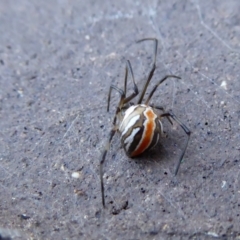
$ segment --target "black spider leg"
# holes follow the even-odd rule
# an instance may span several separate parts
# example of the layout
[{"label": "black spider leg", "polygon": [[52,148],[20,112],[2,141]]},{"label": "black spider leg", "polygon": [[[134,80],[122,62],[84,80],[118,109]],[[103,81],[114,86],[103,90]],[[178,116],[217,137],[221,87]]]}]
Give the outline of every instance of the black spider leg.
[{"label": "black spider leg", "polygon": [[[156,106],[153,104],[148,105],[154,109],[161,110],[164,114],[166,112],[164,107],[162,106]],[[172,122],[170,117],[167,117],[168,121],[172,124],[170,125],[173,125],[173,122]]]},{"label": "black spider leg", "polygon": [[148,105],[150,100],[151,100],[151,98],[156,90],[160,84],[162,84],[166,79],[167,81],[167,79],[172,77],[173,78],[182,79],[178,76],[172,75],[167,75],[161,79],[154,87],[150,93],[146,101],[145,102],[146,105]]},{"label": "black spider leg", "polygon": [[164,113],[159,116],[159,119],[163,117],[170,117],[178,123],[187,135],[188,137],[185,144],[184,148],[180,156],[175,172],[175,176],[177,175],[178,171],[184,155],[187,148],[191,133],[189,129],[187,128],[185,124],[184,124],[176,117],[174,113],[170,112],[166,112],[168,113]]},{"label": "black spider leg", "polygon": [[[106,155],[110,147],[111,142],[113,137],[115,133],[118,129],[116,125],[116,122],[118,118],[118,116],[125,104],[132,100],[138,93],[138,88],[135,82],[135,80],[133,72],[130,61],[128,60],[127,60],[125,72],[124,91],[113,85],[111,85],[109,90],[108,99],[107,111],[109,111],[109,107],[111,98],[111,93],[112,89],[116,90],[120,95],[120,100],[115,112],[115,115],[113,121],[113,127],[109,134],[108,142],[107,143],[101,157],[100,164],[100,174],[101,190],[102,202],[104,208],[105,206],[105,198],[104,191],[103,172],[103,165],[105,161]],[[134,92],[128,97],[126,97],[128,75],[128,73],[129,69],[131,74],[132,80],[134,87]]]},{"label": "black spider leg", "polygon": [[[150,93],[146,101],[145,102],[146,105],[148,105],[150,100],[151,100],[151,98],[156,90],[157,90],[158,86],[161,84],[166,80],[171,77],[179,79],[181,79],[180,77],[173,75],[167,75],[159,81],[154,87]],[[164,108],[161,106],[159,107],[152,105],[153,108],[161,110],[164,112],[165,112]],[[168,117],[167,116],[168,121],[172,124],[173,124],[170,118]]]},{"label": "black spider leg", "polygon": [[142,90],[138,101],[137,100],[137,104],[141,104],[143,99],[148,86],[151,80],[156,68],[156,60],[158,44],[158,40],[155,38],[146,38],[142,39],[138,41],[137,42],[137,43],[147,40],[153,40],[154,42],[154,48],[153,61],[151,69],[148,75],[147,80]]},{"label": "black spider leg", "polygon": [[[111,85],[109,90],[108,99],[107,111],[109,111],[110,102],[111,98],[111,93],[113,88],[114,89],[119,92],[121,96],[124,95],[124,96],[121,103],[120,101],[118,108],[119,106],[120,110],[121,110],[124,105],[125,104],[129,102],[135,97],[138,95],[138,88],[135,82],[135,80],[131,64],[129,60],[127,60],[126,63],[125,74],[124,87],[124,91],[121,89],[120,89],[113,85]],[[134,92],[128,97],[126,97],[127,85],[128,75],[128,71],[130,70],[131,75],[133,84],[134,86]]]},{"label": "black spider leg", "polygon": [[[102,154],[100,162],[100,175],[101,187],[102,203],[104,208],[105,206],[105,202],[104,191],[103,174],[103,166],[106,156],[107,153],[110,147],[110,144],[114,135],[117,130],[117,128],[115,126],[116,121],[117,117],[117,113],[119,112],[119,107],[117,107],[117,108],[113,122],[114,127],[111,130],[109,134],[109,136],[107,144],[106,143],[105,148]],[[119,103],[119,105],[122,99],[122,96],[121,99]]]},{"label": "black spider leg", "polygon": [[[170,119],[171,118],[177,122],[182,128],[188,136],[188,138],[186,142],[185,146],[180,157],[175,171],[175,175],[177,175],[178,171],[184,155],[187,147],[188,145],[189,140],[191,132],[190,131],[175,115],[171,112],[166,112],[168,113],[164,113],[159,116],[159,120],[162,117],[167,117],[168,121],[169,119],[170,123],[172,123]],[[180,77],[173,75],[167,75],[156,84],[150,93],[145,103],[147,106],[151,98],[158,87],[158,86],[166,80],[171,77],[179,79],[181,79]],[[153,107],[164,111],[164,108],[160,107]]]}]

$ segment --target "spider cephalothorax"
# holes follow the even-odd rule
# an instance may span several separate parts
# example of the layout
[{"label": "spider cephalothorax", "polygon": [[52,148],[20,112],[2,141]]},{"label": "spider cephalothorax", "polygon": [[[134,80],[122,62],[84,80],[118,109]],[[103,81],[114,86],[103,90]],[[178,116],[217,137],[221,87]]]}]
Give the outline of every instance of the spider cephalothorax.
[{"label": "spider cephalothorax", "polygon": [[[137,156],[156,145],[161,137],[164,136],[163,131],[163,127],[161,121],[162,117],[166,117],[172,125],[172,119],[176,121],[182,128],[188,136],[186,143],[178,162],[175,172],[175,176],[179,169],[183,157],[187,147],[191,132],[189,130],[172,112],[166,112],[162,106],[157,106],[149,104],[150,99],[160,84],[170,77],[180,79],[180,77],[173,75],[167,75],[157,83],[149,94],[147,99],[142,103],[147,88],[156,68],[156,60],[158,40],[154,38],[146,38],[139,41],[151,40],[154,41],[154,60],[146,82],[138,100],[136,103],[129,102],[139,94],[138,88],[135,82],[134,76],[130,61],[127,60],[125,72],[124,90],[120,89],[112,84],[109,90],[107,112],[109,108],[112,89],[116,90],[121,96],[119,103],[116,109],[115,116],[113,120],[113,127],[110,133],[108,141],[101,158],[100,165],[100,174],[102,198],[102,203],[105,207],[105,202],[103,178],[103,164],[112,139],[116,131],[119,131],[121,138],[121,143],[126,153],[129,157],[133,157]],[[128,74],[129,70],[130,72],[134,88],[134,92],[130,96],[126,97]],[[159,110],[163,112],[160,115],[158,112]]]}]

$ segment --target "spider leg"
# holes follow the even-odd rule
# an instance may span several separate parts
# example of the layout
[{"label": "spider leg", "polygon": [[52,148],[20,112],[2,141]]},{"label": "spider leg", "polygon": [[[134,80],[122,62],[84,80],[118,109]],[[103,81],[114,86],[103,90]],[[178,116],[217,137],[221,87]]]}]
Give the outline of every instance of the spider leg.
[{"label": "spider leg", "polygon": [[147,40],[153,40],[154,42],[154,52],[153,57],[154,55],[153,60],[154,58],[151,69],[148,75],[147,80],[142,90],[138,101],[137,104],[141,104],[142,101],[148,86],[150,81],[151,81],[151,80],[156,68],[156,60],[158,44],[158,40],[155,38],[143,38],[145,39],[138,40],[137,43]]},{"label": "spider leg", "polygon": [[[105,161],[106,156],[108,151],[109,150],[112,139],[118,129],[116,126],[116,124],[117,118],[121,110],[121,106],[125,98],[125,94],[124,94],[123,90],[120,89],[114,86],[111,86],[110,89],[114,89],[120,93],[121,97],[117,108],[116,109],[114,118],[112,123],[113,125],[113,127],[109,134],[109,137],[106,145],[105,146],[105,147],[100,160],[100,174],[101,190],[102,202],[104,208],[105,206],[105,201],[104,190],[103,173],[103,165]],[[109,101],[108,102],[109,104]]]},{"label": "spider leg", "polygon": [[155,106],[154,104],[150,104],[149,106],[155,109],[161,110],[161,111],[165,112],[165,108],[162,106]]},{"label": "spider leg", "polygon": [[[111,85],[109,90],[108,99],[107,111],[109,111],[110,100],[111,98],[111,93],[112,89],[116,90],[121,95],[120,100],[117,108],[115,114],[112,125],[114,126],[110,132],[108,140],[104,150],[101,157],[100,164],[100,175],[101,189],[102,203],[104,208],[105,206],[105,198],[104,191],[103,172],[103,165],[105,161],[107,153],[110,147],[111,142],[114,135],[118,129],[116,125],[117,120],[120,112],[125,107],[124,104],[128,103],[138,94],[138,90],[133,73],[133,72],[130,61],[128,60],[127,60],[125,73],[124,90],[120,89],[117,87],[113,85]],[[134,87],[134,91],[130,96],[126,98],[127,85],[128,75],[128,71],[130,70],[131,75]]]},{"label": "spider leg", "polygon": [[116,89],[117,93],[118,91],[121,97],[119,105],[120,106],[125,98],[125,94],[123,90],[118,88],[119,87],[117,87],[113,85],[111,85],[109,89],[108,100],[107,108],[107,112],[109,111],[109,107],[111,98],[111,94],[113,88],[115,91]]},{"label": "spider leg", "polygon": [[[111,98],[111,94],[112,90],[113,89],[119,92],[121,96],[121,103],[119,105],[120,110],[124,104],[127,103],[133,99],[138,93],[138,88],[135,82],[135,80],[131,64],[129,60],[127,60],[126,63],[125,74],[124,87],[124,91],[113,85],[111,85],[109,90],[108,97],[107,111],[109,111],[109,107]],[[131,75],[133,84],[134,86],[134,92],[128,97],[126,97],[127,85],[128,75],[128,71],[130,70]]]},{"label": "spider leg", "polygon": [[114,135],[117,130],[115,127],[111,130],[111,131],[109,135],[109,138],[104,150],[101,157],[100,164],[100,178],[101,186],[101,190],[102,202],[104,208],[105,206],[105,201],[104,190],[103,173],[103,164],[104,164],[107,152],[109,150],[111,141]]},{"label": "spider leg", "polygon": [[175,176],[177,175],[178,171],[184,155],[187,148],[191,133],[191,131],[184,125],[186,124],[184,124],[171,112],[166,112],[168,113],[164,113],[159,116],[159,119],[163,117],[170,117],[178,123],[187,135],[188,136],[187,140],[185,144],[185,146],[180,156],[175,172]]},{"label": "spider leg", "polygon": [[[129,69],[131,74],[132,80],[134,87],[134,92],[129,96],[124,99],[123,104],[130,102],[133,98],[137,96],[139,92],[138,89],[137,85],[136,85],[134,76],[131,64],[129,60],[127,60],[126,72],[127,73],[127,69]],[[126,74],[125,75],[125,86],[124,84],[125,93],[126,95],[127,85],[127,74]]]},{"label": "spider leg", "polygon": [[164,82],[166,80],[171,77],[173,78],[182,79],[178,76],[172,75],[167,75],[159,81],[154,87],[150,93],[145,103],[147,106],[149,102],[154,93],[160,84]]},{"label": "spider leg", "polygon": [[[161,110],[163,113],[166,112],[164,107],[160,106],[156,106],[151,104],[149,106],[153,108],[154,109]],[[170,117],[168,115],[167,117],[168,121],[172,124],[170,125],[173,125],[173,122],[172,122]]]}]

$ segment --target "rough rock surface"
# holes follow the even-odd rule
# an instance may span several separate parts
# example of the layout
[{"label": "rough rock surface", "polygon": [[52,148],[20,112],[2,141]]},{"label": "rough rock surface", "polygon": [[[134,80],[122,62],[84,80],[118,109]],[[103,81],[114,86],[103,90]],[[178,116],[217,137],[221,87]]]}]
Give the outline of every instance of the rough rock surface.
[{"label": "rough rock surface", "polygon": [[[240,83],[240,20],[239,16],[240,0],[182,1],[108,1],[44,1],[10,0],[0,2],[0,210],[0,239],[228,239],[240,239],[240,133]],[[169,138],[162,139],[157,148],[134,160],[129,159],[124,153],[117,134],[114,138],[104,166],[104,176],[106,191],[106,210],[102,209],[99,176],[99,158],[106,141],[119,97],[118,93],[113,94],[109,113],[106,112],[107,93],[111,83],[123,88],[125,62],[127,58],[131,61],[139,89],[141,89],[151,65],[153,47],[152,42],[134,43],[144,37],[155,37],[159,39],[157,62],[157,69],[149,87],[150,90],[160,78],[169,73],[181,76],[182,80],[170,79],[160,86],[151,102],[174,112],[192,131],[191,139],[178,175],[174,177],[174,170],[185,141],[186,136],[179,126],[162,121]],[[133,90],[129,81],[128,92]]]}]

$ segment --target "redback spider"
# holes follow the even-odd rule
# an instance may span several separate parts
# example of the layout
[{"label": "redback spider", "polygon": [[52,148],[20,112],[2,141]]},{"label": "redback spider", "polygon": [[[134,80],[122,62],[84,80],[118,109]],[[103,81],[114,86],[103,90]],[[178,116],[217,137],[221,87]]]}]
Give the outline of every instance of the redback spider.
[{"label": "redback spider", "polygon": [[[145,84],[136,103],[136,104],[129,102],[136,97],[139,93],[137,85],[136,85],[134,76],[130,61],[127,59],[125,71],[124,90],[120,89],[112,84],[109,88],[107,111],[109,111],[111,93],[114,88],[120,95],[120,100],[116,110],[113,122],[113,127],[110,132],[108,142],[103,152],[100,162],[100,170],[101,190],[103,207],[105,207],[104,185],[103,180],[103,166],[108,149],[109,150],[111,141],[116,131],[120,132],[121,138],[121,144],[125,151],[126,155],[132,158],[139,155],[149,149],[155,146],[158,142],[160,137],[164,135],[161,120],[165,116],[172,125],[172,119],[178,123],[188,136],[185,145],[181,154],[175,170],[175,176],[177,174],[188,144],[191,132],[175,115],[172,111],[166,112],[162,106],[156,106],[149,103],[154,93],[160,84],[169,78],[174,78],[181,79],[180,77],[173,75],[167,75],[160,80],[159,80],[150,93],[144,103],[142,103],[147,88],[156,68],[156,61],[158,42],[157,38],[145,38],[138,41],[137,43],[148,40],[154,41],[154,58],[153,63]],[[134,88],[134,92],[126,97],[128,74],[130,72],[131,77]],[[157,111],[157,109],[163,112],[160,115]]]}]

